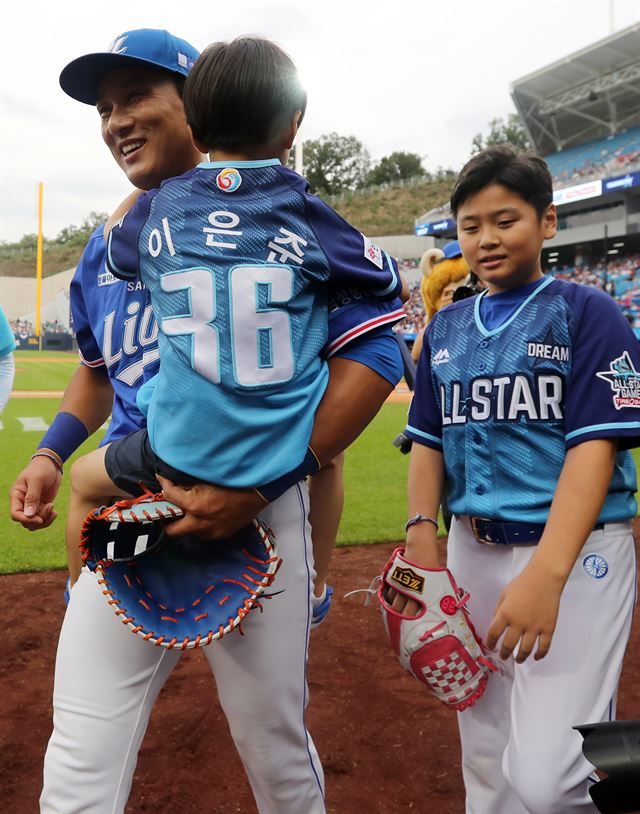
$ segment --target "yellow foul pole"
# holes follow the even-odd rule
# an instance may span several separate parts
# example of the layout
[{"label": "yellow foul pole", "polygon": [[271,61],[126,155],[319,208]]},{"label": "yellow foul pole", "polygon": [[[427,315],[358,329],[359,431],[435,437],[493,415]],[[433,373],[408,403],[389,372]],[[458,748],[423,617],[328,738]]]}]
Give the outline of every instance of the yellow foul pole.
[{"label": "yellow foul pole", "polygon": [[42,232],[43,210],[43,182],[38,183],[38,221],[37,244],[37,282],[36,305],[36,322],[35,329],[36,335],[39,339],[39,344],[41,349],[42,338],[41,335],[41,318],[42,276],[42,257],[43,239]]}]

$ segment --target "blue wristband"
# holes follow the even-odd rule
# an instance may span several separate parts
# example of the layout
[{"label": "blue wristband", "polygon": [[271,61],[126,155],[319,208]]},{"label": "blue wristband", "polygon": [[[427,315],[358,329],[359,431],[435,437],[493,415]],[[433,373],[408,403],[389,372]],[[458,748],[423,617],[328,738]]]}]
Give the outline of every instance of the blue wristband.
[{"label": "blue wristband", "polygon": [[300,465],[288,473],[266,484],[256,487],[258,494],[269,503],[275,500],[283,494],[294,485],[307,476],[316,472],[321,468],[321,463],[309,445],[305,457]]},{"label": "blue wristband", "polygon": [[40,442],[38,449],[45,449],[52,450],[60,457],[63,462],[67,460],[85,440],[89,437],[89,433],[85,425],[75,416],[68,412],[60,412],[56,416]]}]

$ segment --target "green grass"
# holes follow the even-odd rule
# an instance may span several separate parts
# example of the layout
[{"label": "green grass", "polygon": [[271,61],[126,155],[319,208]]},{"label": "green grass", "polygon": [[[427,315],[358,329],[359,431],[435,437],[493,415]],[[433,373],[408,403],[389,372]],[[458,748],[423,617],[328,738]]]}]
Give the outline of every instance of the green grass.
[{"label": "green grass", "polygon": [[73,352],[37,351],[15,351],[16,373],[13,388],[17,390],[64,390],[78,364],[78,354]]},{"label": "green grass", "polygon": [[344,198],[331,199],[332,206],[345,218],[358,229],[369,236],[392,235],[413,235],[415,231],[415,219],[427,211],[449,199],[453,180],[448,181],[429,181],[419,185],[385,189],[375,188],[355,194],[346,194]]},{"label": "green grass", "polygon": [[403,539],[406,516],[406,488],[408,456],[402,454],[391,442],[406,425],[407,404],[387,404],[361,436],[347,452],[345,462],[345,506],[338,539],[338,544],[368,543]]},{"label": "green grass", "polygon": [[[345,464],[345,507],[337,544],[358,544],[402,540],[406,515],[406,486],[408,459],[390,443],[405,425],[407,404],[387,404],[362,435],[347,452]],[[56,504],[59,517],[50,528],[34,533],[28,532],[10,520],[7,501],[0,515],[0,573],[45,570],[65,567],[64,519],[68,505],[68,478],[64,478]],[[3,427],[0,431],[0,494],[6,496],[10,487],[40,440],[43,430],[25,431],[17,417],[42,417],[47,422],[51,421],[58,407],[58,399],[16,398],[10,400],[1,418]],[[16,389],[63,389],[77,363],[74,354],[24,352],[17,354],[20,372],[16,377]],[[75,454],[83,454],[96,446],[102,436],[100,431]],[[636,467],[640,466],[640,450],[633,450]],[[42,384],[45,370],[50,378],[51,384]],[[37,357],[48,360],[38,362]]]},{"label": "green grass", "polygon": [[[400,539],[405,515],[407,459],[390,442],[404,428],[408,406],[401,404],[390,404],[385,406],[377,418],[349,450],[345,465],[345,509],[338,543],[358,543]],[[13,399],[2,416],[5,428],[0,433],[0,444],[5,462],[0,475],[0,488],[6,493],[18,473],[22,469],[40,438],[40,432],[24,432],[15,416],[43,416],[47,422],[54,417],[58,402],[54,399]],[[77,365],[77,357],[74,353],[17,351],[14,390],[64,390]],[[36,534],[21,533],[21,539],[26,534],[29,539],[60,538],[58,519],[53,528]],[[57,507],[61,518],[68,502],[67,483],[63,483]],[[9,522],[10,528],[3,532],[3,538],[13,538],[20,527]],[[0,570],[7,570],[4,560],[8,553],[0,548]],[[86,451],[97,444],[97,438],[82,448]]]},{"label": "green grass", "polygon": [[[0,431],[0,494],[4,503],[0,516],[0,573],[46,570],[66,567],[66,557],[64,539],[64,520],[68,506],[69,494],[69,482],[66,476],[55,503],[58,517],[49,528],[36,532],[29,532],[10,519],[7,495],[11,486],[28,461],[43,434],[42,430],[25,431],[18,418],[41,417],[49,424],[58,409],[59,400],[55,398],[42,399],[38,398],[16,399],[10,400],[1,418],[3,427]],[[104,433],[99,430],[70,460],[67,466],[78,456],[94,449]]]},{"label": "green grass", "polygon": [[[369,543],[401,539],[406,512],[405,494],[407,459],[390,442],[404,426],[407,406],[393,404],[384,406],[379,415],[347,453],[345,468],[345,509],[338,544]],[[30,533],[11,520],[7,511],[1,513],[0,573],[46,570],[65,567],[64,524],[69,497],[69,484],[66,476],[56,501],[58,518],[50,528]],[[17,398],[10,401],[2,416],[3,428],[0,432],[0,455],[3,463],[0,472],[0,494],[5,495],[28,460],[40,439],[43,430],[25,432],[17,417],[42,417],[48,423],[53,419],[59,404],[57,399]],[[99,432],[74,455],[71,460],[95,447],[102,436]]]}]

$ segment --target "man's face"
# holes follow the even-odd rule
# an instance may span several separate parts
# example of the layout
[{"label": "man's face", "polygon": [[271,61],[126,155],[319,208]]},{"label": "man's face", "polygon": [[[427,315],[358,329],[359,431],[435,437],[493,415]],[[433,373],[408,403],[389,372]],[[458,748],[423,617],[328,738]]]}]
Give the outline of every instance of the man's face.
[{"label": "man's face", "polygon": [[102,136],[115,159],[134,186],[146,190],[158,187],[162,181],[192,169],[202,157],[192,143],[181,98],[171,78],[165,73],[148,69],[135,67],[115,70],[106,75],[100,84],[96,108],[100,114]]},{"label": "man's face", "polygon": [[467,263],[484,283],[492,294],[534,281],[542,275],[540,256],[543,241],[552,238],[556,232],[557,221],[555,207],[551,204],[540,218],[534,208],[519,195],[499,184],[491,184],[465,200],[459,208],[457,218],[459,242]]}]

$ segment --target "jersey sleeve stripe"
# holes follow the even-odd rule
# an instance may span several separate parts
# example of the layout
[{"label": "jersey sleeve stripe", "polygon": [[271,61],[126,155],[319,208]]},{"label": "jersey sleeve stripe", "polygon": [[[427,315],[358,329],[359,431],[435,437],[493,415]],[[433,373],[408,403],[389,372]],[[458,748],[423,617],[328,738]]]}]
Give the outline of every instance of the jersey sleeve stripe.
[{"label": "jersey sleeve stripe", "polygon": [[392,281],[385,289],[372,292],[377,296],[385,296],[393,292],[398,286],[399,281],[398,274],[391,258],[387,252],[384,253],[392,277]]},{"label": "jersey sleeve stripe", "polygon": [[406,425],[405,432],[417,437],[416,441],[417,440],[424,439],[438,445],[441,448],[443,444],[442,439],[422,431],[415,428],[410,425]]},{"label": "jersey sleeve stripe", "polygon": [[81,363],[88,367],[93,368],[97,368],[105,365],[104,358],[100,358],[96,360],[87,360],[83,355],[80,350],[79,353]]},{"label": "jersey sleeve stripe", "polygon": [[568,441],[575,437],[589,433],[598,432],[605,430],[640,430],[640,421],[634,421],[632,422],[615,422],[592,425],[575,430],[565,435],[565,441]]},{"label": "jersey sleeve stripe", "polygon": [[351,329],[335,339],[329,346],[327,350],[327,358],[331,357],[339,350],[353,340],[375,328],[388,324],[396,323],[406,317],[405,311],[401,308],[364,322],[354,328]]}]

